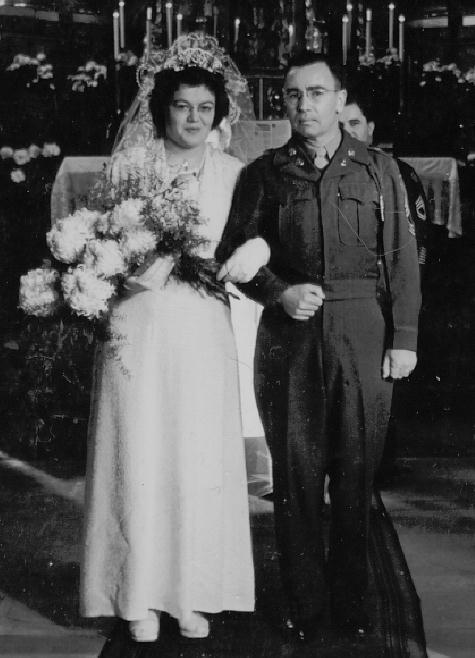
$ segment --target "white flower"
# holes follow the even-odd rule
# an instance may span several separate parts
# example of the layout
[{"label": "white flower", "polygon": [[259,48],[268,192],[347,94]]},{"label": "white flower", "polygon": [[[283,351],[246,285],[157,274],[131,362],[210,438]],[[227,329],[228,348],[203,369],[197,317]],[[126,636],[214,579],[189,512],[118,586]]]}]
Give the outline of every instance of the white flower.
[{"label": "white flower", "polygon": [[12,157],[13,155],[13,150],[10,146],[5,146],[0,148],[0,158],[3,159],[7,159]]},{"label": "white flower", "polygon": [[43,146],[43,151],[42,153],[43,157],[52,157],[59,156],[61,152],[60,148],[56,143],[52,142],[45,142]]},{"label": "white flower", "polygon": [[129,261],[140,263],[150,254],[154,251],[156,244],[156,238],[153,232],[146,229],[136,229],[130,231],[124,232],[120,242],[121,251],[125,259]]},{"label": "white flower", "polygon": [[96,275],[108,278],[118,274],[125,274],[127,271],[127,266],[119,245],[115,240],[104,240],[96,239],[91,241],[87,245],[84,260],[86,267],[93,269]]},{"label": "white flower", "polygon": [[26,180],[26,176],[23,170],[18,168],[12,170],[10,176],[12,181],[16,183],[20,183],[25,181]]},{"label": "white flower", "polygon": [[14,56],[13,63],[15,64],[19,64],[20,66],[24,65],[29,64],[31,63],[31,59],[28,55],[19,54]]},{"label": "white flower", "polygon": [[66,263],[73,263],[77,261],[83,253],[88,241],[95,238],[95,225],[100,215],[84,208],[75,212],[75,213],[57,221],[56,225],[47,233],[46,237],[48,246],[56,259]]},{"label": "white flower", "polygon": [[87,71],[89,72],[93,70],[96,70],[98,65],[97,65],[95,61],[91,60],[87,62],[86,63],[84,67],[83,67],[85,71]]},{"label": "white flower", "polygon": [[45,317],[51,315],[56,309],[59,303],[59,295],[56,289],[56,283],[59,278],[59,273],[54,269],[46,267],[31,270],[20,278],[19,306],[24,311],[29,314],[41,317]]},{"label": "white flower", "polygon": [[144,205],[143,201],[139,199],[127,199],[115,206],[112,212],[110,220],[110,232],[117,234],[124,230],[131,230],[143,225],[143,219],[141,215]]},{"label": "white flower", "polygon": [[16,164],[20,166],[27,164],[30,160],[31,159],[27,149],[23,148],[24,149],[15,149],[12,156],[15,163]]},{"label": "white flower", "polygon": [[43,65],[39,65],[37,69],[37,74],[40,78],[45,79],[52,79],[53,77],[53,68],[51,64],[47,64]]},{"label": "white flower", "polygon": [[42,151],[40,147],[39,147],[35,144],[31,144],[28,149],[28,153],[31,159],[34,159],[40,156]]},{"label": "white flower", "polygon": [[62,274],[62,288],[65,301],[77,315],[84,316],[90,319],[98,318],[103,314],[107,312],[110,299],[112,298],[116,291],[115,287],[109,281],[99,278],[94,271],[87,268],[83,265],[80,265],[74,269],[70,268],[67,273]]},{"label": "white flower", "polygon": [[46,58],[46,57],[45,53],[41,52],[39,52],[38,54],[37,52],[36,58],[39,62],[43,62]]}]

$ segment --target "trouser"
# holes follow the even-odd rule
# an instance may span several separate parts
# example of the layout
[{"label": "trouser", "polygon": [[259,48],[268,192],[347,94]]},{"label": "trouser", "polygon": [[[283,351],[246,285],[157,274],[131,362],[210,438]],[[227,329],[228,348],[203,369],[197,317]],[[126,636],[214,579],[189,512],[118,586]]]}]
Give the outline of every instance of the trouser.
[{"label": "trouser", "polygon": [[[360,608],[366,592],[368,580],[367,554],[369,515],[374,474],[382,453],[390,409],[392,385],[380,378],[385,339],[385,323],[376,299],[329,300],[309,321],[293,321],[279,308],[265,308],[258,333],[255,369],[256,396],[273,462],[276,539],[281,561],[282,580],[293,615],[303,620],[319,615],[325,607],[326,585],[330,587],[333,605],[342,609]],[[325,568],[325,547],[322,523],[324,480],[326,472],[330,474],[331,522],[328,563]]]}]

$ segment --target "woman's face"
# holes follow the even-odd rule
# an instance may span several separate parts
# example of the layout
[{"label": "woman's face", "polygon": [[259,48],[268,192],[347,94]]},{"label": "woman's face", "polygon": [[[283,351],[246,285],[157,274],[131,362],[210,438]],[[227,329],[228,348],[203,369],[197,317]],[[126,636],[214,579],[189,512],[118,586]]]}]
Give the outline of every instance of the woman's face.
[{"label": "woman's face", "polygon": [[182,84],[174,94],[169,109],[166,127],[166,137],[179,146],[186,149],[197,147],[204,142],[212,129],[215,112],[215,96],[205,85],[191,86]]}]

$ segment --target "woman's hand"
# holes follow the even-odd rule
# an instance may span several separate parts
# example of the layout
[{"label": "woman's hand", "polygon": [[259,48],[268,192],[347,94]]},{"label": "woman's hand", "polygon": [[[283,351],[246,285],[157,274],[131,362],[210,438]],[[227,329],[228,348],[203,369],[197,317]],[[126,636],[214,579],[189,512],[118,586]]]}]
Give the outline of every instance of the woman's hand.
[{"label": "woman's hand", "polygon": [[264,266],[269,262],[270,254],[270,249],[266,241],[262,238],[258,237],[249,240],[235,250],[228,260],[223,264],[217,275],[217,281],[237,283],[246,283],[252,280],[260,268]]}]

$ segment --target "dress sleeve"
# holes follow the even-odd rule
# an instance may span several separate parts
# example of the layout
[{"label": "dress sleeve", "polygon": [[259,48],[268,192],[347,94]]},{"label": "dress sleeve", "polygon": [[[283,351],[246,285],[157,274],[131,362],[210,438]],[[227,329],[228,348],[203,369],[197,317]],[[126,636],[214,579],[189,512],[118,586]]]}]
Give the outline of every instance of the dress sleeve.
[{"label": "dress sleeve", "polygon": [[[236,248],[251,238],[262,237],[269,245],[272,251],[277,246],[275,232],[275,221],[278,214],[278,199],[270,193],[267,187],[263,170],[263,160],[259,159],[242,170],[235,189],[229,217],[220,243],[214,255],[219,262],[223,262],[229,258]],[[254,278],[248,283],[237,286],[249,297],[265,306],[277,303],[283,291],[288,288],[288,284],[272,271],[272,254],[271,263],[267,266],[261,267]]]}]

